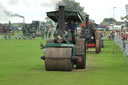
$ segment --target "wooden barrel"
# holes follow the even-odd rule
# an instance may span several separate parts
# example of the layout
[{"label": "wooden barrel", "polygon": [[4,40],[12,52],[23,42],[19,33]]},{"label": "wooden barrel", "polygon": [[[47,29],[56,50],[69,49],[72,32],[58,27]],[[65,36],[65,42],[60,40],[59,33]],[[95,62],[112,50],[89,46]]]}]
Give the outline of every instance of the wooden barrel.
[{"label": "wooden barrel", "polygon": [[72,52],[72,48],[47,48],[45,55],[45,67],[47,71],[71,71],[72,69],[72,64],[71,60]]}]

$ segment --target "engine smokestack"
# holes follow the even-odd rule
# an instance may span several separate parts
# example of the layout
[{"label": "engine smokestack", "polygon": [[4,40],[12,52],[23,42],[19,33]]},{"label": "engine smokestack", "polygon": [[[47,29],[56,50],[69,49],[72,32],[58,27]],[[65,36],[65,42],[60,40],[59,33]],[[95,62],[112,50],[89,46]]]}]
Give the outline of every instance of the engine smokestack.
[{"label": "engine smokestack", "polygon": [[65,12],[64,11],[65,7],[61,5],[60,7],[59,5],[59,30],[60,28],[63,32],[64,31],[65,25]]}]

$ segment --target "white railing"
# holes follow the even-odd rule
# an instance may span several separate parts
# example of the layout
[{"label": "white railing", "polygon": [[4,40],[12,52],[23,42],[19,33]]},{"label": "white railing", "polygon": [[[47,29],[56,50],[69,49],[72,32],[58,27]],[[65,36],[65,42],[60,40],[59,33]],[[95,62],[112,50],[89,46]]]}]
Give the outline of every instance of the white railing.
[{"label": "white railing", "polygon": [[120,46],[120,48],[125,55],[128,56],[128,41],[124,40],[121,39],[123,38],[119,35],[115,35],[114,40],[116,44]]}]

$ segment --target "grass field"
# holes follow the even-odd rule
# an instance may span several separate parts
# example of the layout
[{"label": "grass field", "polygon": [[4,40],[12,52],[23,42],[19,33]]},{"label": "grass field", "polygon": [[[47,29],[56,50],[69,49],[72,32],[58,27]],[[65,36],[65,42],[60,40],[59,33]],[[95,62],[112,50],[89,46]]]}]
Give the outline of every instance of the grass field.
[{"label": "grass field", "polygon": [[40,58],[41,55],[43,55],[43,50],[40,50],[40,42],[43,40],[37,39],[35,40],[0,40],[0,85],[127,85],[128,81],[128,58],[124,56],[123,55],[120,50],[118,46],[114,44],[114,55],[113,52],[112,46],[113,41],[109,40],[105,40],[105,48],[103,48],[101,53],[99,54],[94,54],[96,53],[92,51],[88,51],[87,54],[87,69],[83,70],[74,69],[72,72],[54,71],[47,72],[44,68],[44,63]]}]

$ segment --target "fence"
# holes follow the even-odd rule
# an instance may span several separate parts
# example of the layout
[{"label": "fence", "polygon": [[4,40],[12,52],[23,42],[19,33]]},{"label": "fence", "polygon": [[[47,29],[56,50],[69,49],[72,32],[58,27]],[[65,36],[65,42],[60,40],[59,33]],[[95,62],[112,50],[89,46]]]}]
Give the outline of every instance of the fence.
[{"label": "fence", "polygon": [[121,50],[123,51],[124,55],[128,56],[128,41],[126,40],[122,40],[122,36],[118,35],[114,35],[114,39],[115,43],[119,45]]}]

